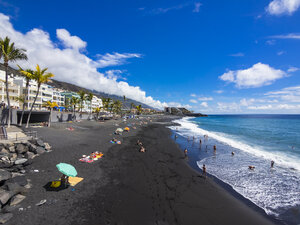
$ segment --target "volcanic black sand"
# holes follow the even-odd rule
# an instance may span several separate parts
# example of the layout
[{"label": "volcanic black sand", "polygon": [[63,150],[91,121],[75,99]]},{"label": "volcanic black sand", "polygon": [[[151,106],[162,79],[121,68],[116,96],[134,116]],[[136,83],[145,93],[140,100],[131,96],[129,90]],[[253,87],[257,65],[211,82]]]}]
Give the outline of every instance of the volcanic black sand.
[{"label": "volcanic black sand", "polygon": [[[170,130],[163,125],[155,122],[138,126],[137,130],[133,130],[121,136],[113,135],[113,131],[118,127],[125,127],[125,123],[112,120],[101,124],[97,122],[85,122],[70,124],[56,124],[49,128],[36,128],[40,137],[52,146],[53,151],[35,158],[29,172],[26,176],[31,180],[33,185],[19,209],[14,211],[14,216],[7,224],[17,225],[22,224],[38,225],[67,224],[77,225],[81,224],[94,225],[161,225],[166,224],[173,225],[228,224],[232,225],[257,224],[267,225],[272,223],[268,218],[255,211],[242,202],[236,199],[221,187],[215,184],[210,178],[204,179],[200,174],[189,167],[181,150],[170,138]],[[60,177],[55,165],[61,162],[70,163],[77,169],[79,177],[84,177],[83,181],[75,186],[58,192],[48,191],[43,187],[47,183]],[[77,160],[83,155],[88,155],[96,150],[104,152],[104,157],[90,164],[81,162]],[[141,140],[146,149],[146,153],[140,153],[136,141]],[[116,145],[109,143],[113,136],[123,141],[121,145]],[[35,205],[43,199],[47,200],[45,204],[38,206]],[[64,128],[74,126],[74,132]],[[40,172],[33,172],[36,168]]]}]

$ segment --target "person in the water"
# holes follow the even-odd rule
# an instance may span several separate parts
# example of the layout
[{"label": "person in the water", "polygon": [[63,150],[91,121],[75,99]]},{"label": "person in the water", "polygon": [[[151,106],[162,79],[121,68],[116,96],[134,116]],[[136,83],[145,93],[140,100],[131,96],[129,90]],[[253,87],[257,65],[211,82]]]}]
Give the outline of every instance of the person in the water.
[{"label": "person in the water", "polygon": [[274,166],[274,162],[275,163],[272,159],[271,164],[271,168],[275,167]]}]

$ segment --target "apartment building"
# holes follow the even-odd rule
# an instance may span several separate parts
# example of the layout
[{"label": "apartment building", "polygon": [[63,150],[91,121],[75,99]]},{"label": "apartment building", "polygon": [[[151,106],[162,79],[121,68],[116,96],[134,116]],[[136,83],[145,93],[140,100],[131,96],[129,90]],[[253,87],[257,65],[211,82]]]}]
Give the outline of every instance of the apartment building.
[{"label": "apartment building", "polygon": [[[9,76],[8,81],[8,89],[10,101],[10,105],[13,107],[18,108],[23,104],[17,100],[20,95],[20,87],[18,84],[14,83],[14,79]],[[5,102],[3,103],[7,104],[6,90],[5,77],[5,71],[1,70],[0,71],[0,102]]]}]

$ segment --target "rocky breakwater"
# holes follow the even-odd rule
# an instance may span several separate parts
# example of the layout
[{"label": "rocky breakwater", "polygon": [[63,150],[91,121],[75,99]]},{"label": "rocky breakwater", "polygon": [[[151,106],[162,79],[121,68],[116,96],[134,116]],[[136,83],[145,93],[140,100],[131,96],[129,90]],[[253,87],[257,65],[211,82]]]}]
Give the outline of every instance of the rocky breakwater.
[{"label": "rocky breakwater", "polygon": [[0,225],[11,219],[13,215],[12,213],[18,206],[26,197],[26,193],[31,186],[29,179],[26,179],[26,173],[30,171],[27,168],[27,166],[33,163],[33,159],[37,156],[46,152],[51,151],[51,146],[39,139],[32,139],[32,140],[17,142],[0,143],[0,208],[1,206],[0,215]]}]

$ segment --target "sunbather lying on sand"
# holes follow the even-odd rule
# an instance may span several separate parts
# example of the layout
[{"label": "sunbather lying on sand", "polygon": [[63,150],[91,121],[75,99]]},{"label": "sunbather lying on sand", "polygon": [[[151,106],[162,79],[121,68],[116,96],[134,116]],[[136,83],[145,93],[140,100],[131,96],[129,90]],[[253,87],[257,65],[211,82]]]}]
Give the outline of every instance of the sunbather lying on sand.
[{"label": "sunbather lying on sand", "polygon": [[140,152],[145,153],[145,151],[146,151],[144,147],[142,146],[140,150]]}]

